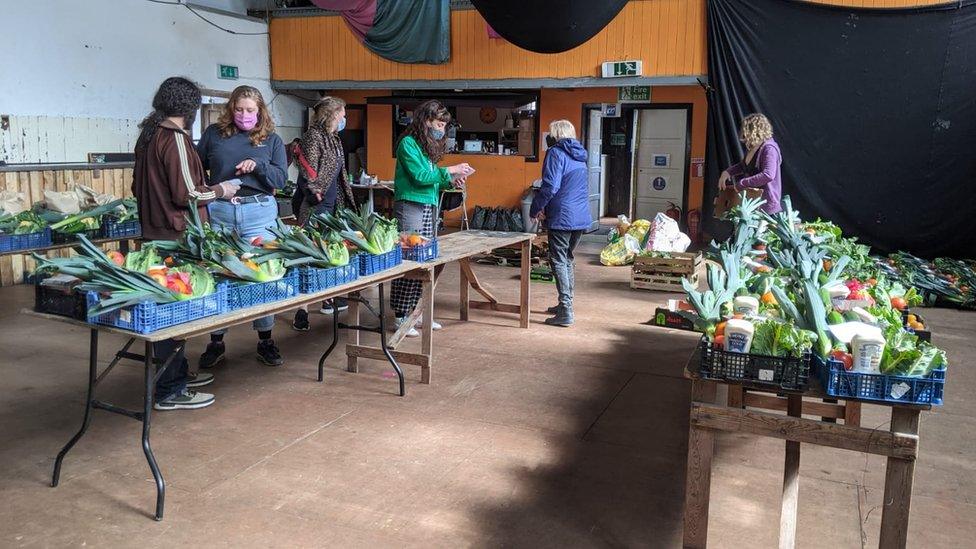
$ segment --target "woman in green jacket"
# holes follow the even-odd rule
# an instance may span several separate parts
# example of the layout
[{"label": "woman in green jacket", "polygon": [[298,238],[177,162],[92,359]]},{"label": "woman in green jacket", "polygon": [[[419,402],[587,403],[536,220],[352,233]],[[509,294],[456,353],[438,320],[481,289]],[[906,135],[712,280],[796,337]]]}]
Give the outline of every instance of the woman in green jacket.
[{"label": "woman in green jacket", "polygon": [[[399,138],[396,155],[394,202],[394,213],[401,232],[414,232],[429,239],[435,237],[439,213],[438,207],[441,190],[461,186],[472,171],[467,163],[444,167],[435,165],[443,158],[446,148],[445,128],[451,117],[446,108],[435,99],[420,104],[414,111],[412,122]],[[421,296],[422,285],[420,281],[398,279],[392,282],[391,305],[397,318],[397,329],[415,308]],[[410,337],[420,336],[414,326],[406,334]],[[440,329],[440,325],[434,322],[433,329]]]}]

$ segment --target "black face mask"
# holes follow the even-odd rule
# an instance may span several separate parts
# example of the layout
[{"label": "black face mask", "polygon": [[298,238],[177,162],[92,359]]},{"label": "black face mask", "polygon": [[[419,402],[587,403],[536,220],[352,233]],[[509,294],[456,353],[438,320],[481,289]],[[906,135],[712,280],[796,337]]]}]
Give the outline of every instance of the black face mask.
[{"label": "black face mask", "polygon": [[557,139],[555,138],[551,135],[546,135],[546,140],[547,148],[551,148],[557,143]]}]

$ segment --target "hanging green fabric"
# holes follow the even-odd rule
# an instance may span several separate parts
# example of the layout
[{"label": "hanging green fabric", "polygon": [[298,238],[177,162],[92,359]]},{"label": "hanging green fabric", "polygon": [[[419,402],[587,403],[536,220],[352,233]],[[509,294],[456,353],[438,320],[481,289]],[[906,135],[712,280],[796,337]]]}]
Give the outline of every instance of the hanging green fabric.
[{"label": "hanging green fabric", "polygon": [[450,11],[449,0],[378,0],[376,4],[376,13],[373,26],[366,35],[364,43],[369,49],[386,59],[402,63],[417,63],[440,64],[450,60]]}]

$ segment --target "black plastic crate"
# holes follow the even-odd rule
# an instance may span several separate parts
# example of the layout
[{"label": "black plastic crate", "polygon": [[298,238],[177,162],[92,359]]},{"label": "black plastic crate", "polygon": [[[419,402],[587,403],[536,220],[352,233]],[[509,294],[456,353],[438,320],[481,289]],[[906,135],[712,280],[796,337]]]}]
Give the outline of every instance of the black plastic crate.
[{"label": "black plastic crate", "polygon": [[704,336],[700,342],[701,359],[699,372],[702,378],[754,384],[794,391],[803,391],[809,382],[811,362],[809,351],[799,358],[789,357],[776,357],[746,353],[737,353],[714,348]]},{"label": "black plastic crate", "polygon": [[80,233],[65,233],[56,231],[52,231],[52,240],[54,244],[67,244],[74,243],[78,241],[77,235],[83,235],[90,240],[96,240],[101,238],[103,229],[99,228],[78,232]]},{"label": "black plastic crate", "polygon": [[43,279],[37,279],[35,285],[35,303],[34,310],[41,313],[51,314],[68,317],[83,321],[87,321],[87,297],[85,293],[74,289],[67,290],[54,286],[42,285]]}]

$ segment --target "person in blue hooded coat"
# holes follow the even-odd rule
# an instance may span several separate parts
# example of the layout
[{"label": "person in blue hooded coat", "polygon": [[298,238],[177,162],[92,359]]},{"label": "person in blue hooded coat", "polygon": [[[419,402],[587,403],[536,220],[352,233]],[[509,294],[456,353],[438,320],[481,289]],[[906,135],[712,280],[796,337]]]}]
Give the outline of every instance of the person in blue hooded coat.
[{"label": "person in blue hooded coat", "polygon": [[548,148],[544,161],[542,175],[542,186],[536,194],[531,205],[530,216],[541,220],[547,229],[549,245],[549,259],[556,283],[559,301],[558,305],[549,308],[548,312],[554,316],[545,320],[546,324],[565,327],[571,326],[574,322],[573,303],[575,282],[574,267],[574,253],[582,234],[592,223],[588,200],[587,152],[577,139],[575,127],[567,120],[558,120],[551,123],[547,142]]}]

